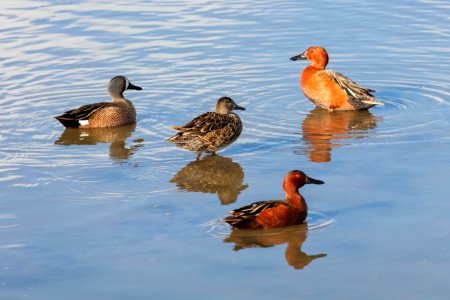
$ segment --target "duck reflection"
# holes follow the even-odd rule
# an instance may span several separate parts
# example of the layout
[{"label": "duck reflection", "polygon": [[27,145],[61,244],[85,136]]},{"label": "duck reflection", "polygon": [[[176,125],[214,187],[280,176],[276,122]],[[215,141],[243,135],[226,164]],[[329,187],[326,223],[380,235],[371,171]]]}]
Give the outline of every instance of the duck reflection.
[{"label": "duck reflection", "polygon": [[287,243],[285,254],[286,263],[296,269],[302,269],[314,260],[320,258],[324,257],[328,254],[321,254],[309,255],[302,251],[301,248],[307,237],[308,229],[307,224],[303,224],[284,228],[258,230],[251,230],[233,229],[229,236],[223,241],[227,243],[235,243],[233,250],[238,251],[245,248],[252,248],[256,247],[267,248],[282,244]]},{"label": "duck reflection", "polygon": [[303,122],[302,127],[303,139],[308,147],[307,151],[308,159],[313,162],[327,162],[331,160],[331,148],[343,146],[337,140],[352,138],[362,138],[367,136],[369,129],[375,128],[378,121],[383,119],[372,115],[368,110],[358,111],[330,111],[319,108],[316,108],[309,113]]},{"label": "duck reflection", "polygon": [[244,176],[244,172],[240,165],[229,158],[217,155],[204,156],[202,159],[192,161],[180,170],[169,182],[174,183],[180,188],[187,191],[217,194],[221,204],[226,205],[235,202],[240,192],[246,189],[249,185],[243,185]]},{"label": "duck reflection", "polygon": [[110,143],[110,158],[114,160],[126,160],[135,152],[137,148],[141,147],[142,139],[136,140],[134,141],[134,145],[127,147],[125,142],[127,138],[131,136],[137,124],[133,123],[133,124],[115,127],[101,128],[66,128],[55,144],[60,145],[94,145],[98,143]]}]

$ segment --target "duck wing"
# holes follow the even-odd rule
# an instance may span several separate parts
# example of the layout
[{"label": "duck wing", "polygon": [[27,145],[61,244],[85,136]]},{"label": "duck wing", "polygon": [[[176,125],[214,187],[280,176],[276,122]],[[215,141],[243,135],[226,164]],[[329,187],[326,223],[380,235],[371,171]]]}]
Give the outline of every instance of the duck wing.
[{"label": "duck wing", "polygon": [[339,85],[339,86],[353,101],[358,102],[362,102],[366,104],[374,105],[378,104],[379,105],[383,105],[383,103],[375,99],[371,93],[376,91],[375,90],[364,88],[359,85],[353,81],[349,78],[345,76],[340,73],[330,70],[323,70],[316,73],[319,75],[325,75],[334,82]]},{"label": "duck wing", "polygon": [[225,115],[213,112],[207,112],[195,118],[186,124],[182,126],[172,126],[171,128],[180,132],[185,135],[202,136],[210,132],[226,127],[229,123],[230,119],[228,115]]},{"label": "duck wing", "polygon": [[269,209],[279,205],[283,205],[290,206],[287,202],[279,200],[273,200],[271,201],[262,201],[256,202],[246,206],[230,211],[228,217],[224,218],[224,221],[235,227],[240,227],[246,223],[251,221],[257,217],[260,213],[267,209]]},{"label": "duck wing", "polygon": [[78,122],[81,120],[87,120],[96,112],[101,109],[115,105],[111,102],[100,102],[98,103],[88,104],[72,110],[66,111],[64,114],[54,117],[58,120],[66,127],[79,127],[80,123]]}]

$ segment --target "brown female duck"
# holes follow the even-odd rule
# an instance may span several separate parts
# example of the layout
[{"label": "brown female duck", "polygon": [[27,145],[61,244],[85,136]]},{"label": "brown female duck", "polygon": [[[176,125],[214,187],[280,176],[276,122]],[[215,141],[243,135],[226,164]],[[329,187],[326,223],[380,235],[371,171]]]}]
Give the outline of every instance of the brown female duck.
[{"label": "brown female duck", "polygon": [[222,97],[217,102],[215,112],[208,112],[204,113],[182,126],[172,126],[171,128],[179,132],[165,141],[173,143],[177,146],[188,150],[198,152],[197,159],[201,156],[202,152],[210,153],[214,154],[218,151],[226,147],[232,143],[238,138],[242,131],[243,125],[241,120],[238,115],[232,112],[234,110],[245,110],[245,108],[238,105],[230,97]]}]

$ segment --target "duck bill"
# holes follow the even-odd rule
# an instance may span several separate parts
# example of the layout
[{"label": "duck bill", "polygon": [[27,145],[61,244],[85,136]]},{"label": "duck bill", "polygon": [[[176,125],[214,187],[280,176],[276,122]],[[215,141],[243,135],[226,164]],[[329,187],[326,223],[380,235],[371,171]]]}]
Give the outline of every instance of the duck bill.
[{"label": "duck bill", "polygon": [[305,60],[308,58],[305,56],[305,52],[302,53],[296,56],[291,57],[290,60],[294,61],[301,60]]},{"label": "duck bill", "polygon": [[238,105],[235,105],[234,111],[235,110],[246,110],[246,108]]},{"label": "duck bill", "polygon": [[140,90],[142,90],[142,88],[138,86],[134,85],[133,85],[130,81],[127,89]]},{"label": "duck bill", "polygon": [[306,185],[307,184],[324,184],[324,182],[320,180],[314,179],[310,177],[307,177]]}]

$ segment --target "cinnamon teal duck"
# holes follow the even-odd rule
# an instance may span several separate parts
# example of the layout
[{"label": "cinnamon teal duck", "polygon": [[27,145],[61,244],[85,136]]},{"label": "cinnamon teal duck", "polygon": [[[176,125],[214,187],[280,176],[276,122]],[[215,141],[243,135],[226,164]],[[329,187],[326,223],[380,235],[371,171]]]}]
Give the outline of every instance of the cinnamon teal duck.
[{"label": "cinnamon teal duck", "polygon": [[304,198],[299,192],[299,188],[306,184],[323,184],[324,182],[307,176],[304,172],[298,170],[294,170],[287,173],[283,182],[283,188],[285,192],[285,200],[277,200],[261,201],[230,211],[228,216],[223,220],[235,228],[248,229],[271,228],[290,226],[300,224],[306,220],[308,213],[308,209],[307,204]]},{"label": "cinnamon teal duck", "polygon": [[290,58],[292,61],[301,60],[308,60],[312,63],[304,69],[300,77],[300,84],[304,94],[310,100],[316,105],[322,108],[332,110],[362,110],[367,109],[375,105],[384,105],[374,97],[371,93],[376,91],[370,89],[364,88],[359,85],[347,77],[337,72],[330,70],[325,70],[328,60],[328,55],[325,49],[317,46],[309,47],[309,48],[301,54]]}]

